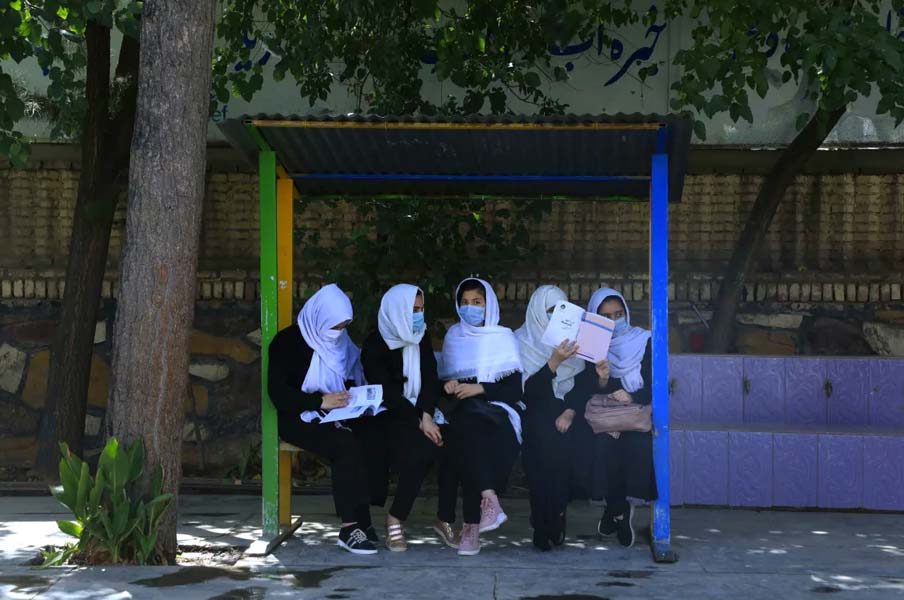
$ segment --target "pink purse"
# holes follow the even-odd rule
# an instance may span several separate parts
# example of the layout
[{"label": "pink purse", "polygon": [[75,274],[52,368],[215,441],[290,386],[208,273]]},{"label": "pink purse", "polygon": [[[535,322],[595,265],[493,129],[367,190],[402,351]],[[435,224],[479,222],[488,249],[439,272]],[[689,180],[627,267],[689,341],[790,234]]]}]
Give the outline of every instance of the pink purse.
[{"label": "pink purse", "polygon": [[652,413],[651,406],[632,403],[628,404],[611,400],[606,395],[598,394],[591,397],[586,406],[585,413],[585,419],[595,433],[617,433],[630,431],[649,432],[652,428]]}]

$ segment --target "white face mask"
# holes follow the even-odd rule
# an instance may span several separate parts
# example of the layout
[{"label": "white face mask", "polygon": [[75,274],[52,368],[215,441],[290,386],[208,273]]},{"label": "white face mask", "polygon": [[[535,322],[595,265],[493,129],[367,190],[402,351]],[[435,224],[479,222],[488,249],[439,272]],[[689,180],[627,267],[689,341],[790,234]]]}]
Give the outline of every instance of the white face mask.
[{"label": "white face mask", "polygon": [[333,343],[338,343],[343,333],[343,330],[330,329],[323,332],[325,338]]}]

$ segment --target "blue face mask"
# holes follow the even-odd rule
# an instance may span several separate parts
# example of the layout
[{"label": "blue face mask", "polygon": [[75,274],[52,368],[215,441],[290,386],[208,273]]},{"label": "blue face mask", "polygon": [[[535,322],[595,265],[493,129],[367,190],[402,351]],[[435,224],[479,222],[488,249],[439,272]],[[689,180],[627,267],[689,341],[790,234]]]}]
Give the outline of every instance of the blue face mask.
[{"label": "blue face mask", "polygon": [[629,325],[625,317],[616,320],[615,323],[613,333],[613,337],[617,337],[627,332],[629,328]]},{"label": "blue face mask", "polygon": [[459,308],[458,313],[462,321],[472,326],[477,327],[482,325],[485,318],[485,308],[480,306],[466,305]]},{"label": "blue face mask", "polygon": [[415,334],[419,333],[425,329],[425,317],[424,312],[414,312],[412,319],[412,329]]}]

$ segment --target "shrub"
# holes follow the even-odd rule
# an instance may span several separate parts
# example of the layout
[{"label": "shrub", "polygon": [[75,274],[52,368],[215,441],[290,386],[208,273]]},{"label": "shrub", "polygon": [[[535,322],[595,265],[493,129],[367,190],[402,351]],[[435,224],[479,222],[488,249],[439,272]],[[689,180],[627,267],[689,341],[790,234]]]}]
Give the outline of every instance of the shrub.
[{"label": "shrub", "polygon": [[91,564],[109,563],[150,564],[158,563],[157,542],[159,522],[173,496],[162,492],[162,469],[158,467],[152,481],[150,495],[142,496],[138,491],[138,480],[144,472],[144,454],[142,442],[137,441],[128,448],[122,447],[116,438],[111,438],[101,453],[95,475],[91,475],[89,465],[71,452],[65,443],[60,444],[62,455],[59,467],[61,485],[50,488],[53,496],[72,512],[74,519],[56,521],[61,531],[79,540],[63,549],[45,553],[45,566],[62,564],[74,559]]}]

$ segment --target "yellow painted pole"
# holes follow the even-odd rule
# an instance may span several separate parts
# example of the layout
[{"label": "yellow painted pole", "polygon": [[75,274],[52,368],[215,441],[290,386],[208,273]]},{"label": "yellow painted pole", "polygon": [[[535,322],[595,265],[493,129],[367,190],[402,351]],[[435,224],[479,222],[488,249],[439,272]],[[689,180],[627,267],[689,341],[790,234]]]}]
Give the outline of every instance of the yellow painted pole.
[{"label": "yellow painted pole", "polygon": [[[291,325],[293,318],[292,290],[293,286],[293,206],[294,184],[291,179],[280,177],[277,181],[277,245],[277,317],[278,329],[281,330]],[[291,496],[292,488],[292,453],[284,451],[279,451],[279,522],[281,528],[291,526],[292,516]]]}]

